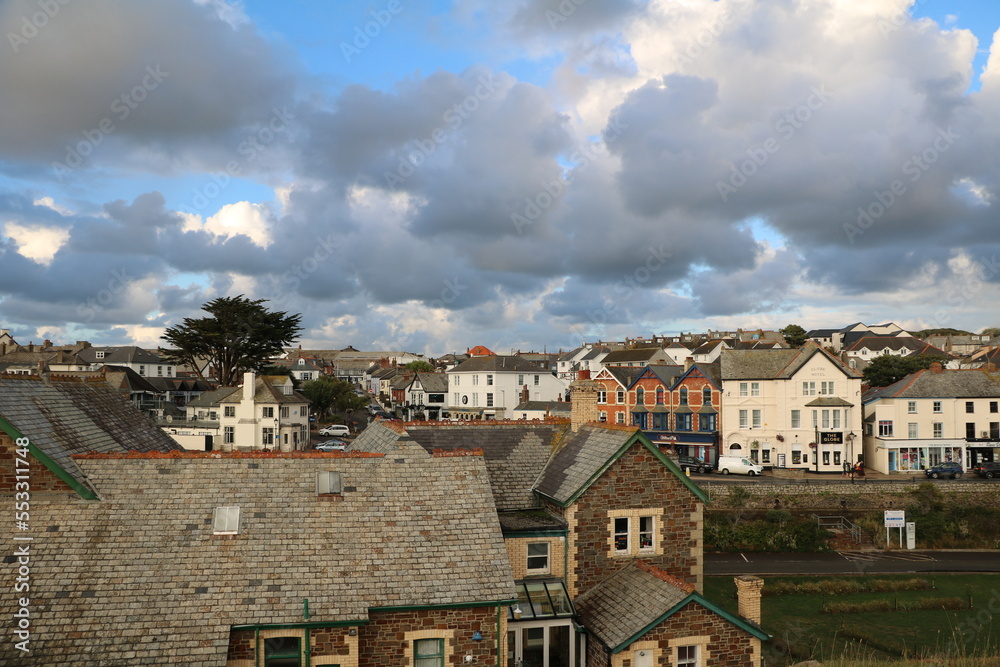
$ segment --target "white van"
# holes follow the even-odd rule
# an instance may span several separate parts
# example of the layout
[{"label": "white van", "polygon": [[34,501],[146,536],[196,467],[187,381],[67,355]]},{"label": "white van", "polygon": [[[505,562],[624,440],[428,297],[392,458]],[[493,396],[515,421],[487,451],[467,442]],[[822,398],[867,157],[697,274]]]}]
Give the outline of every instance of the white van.
[{"label": "white van", "polygon": [[763,471],[763,467],[753,462],[746,458],[738,456],[720,456],[717,465],[717,470],[723,474],[745,474],[749,476],[760,475]]}]

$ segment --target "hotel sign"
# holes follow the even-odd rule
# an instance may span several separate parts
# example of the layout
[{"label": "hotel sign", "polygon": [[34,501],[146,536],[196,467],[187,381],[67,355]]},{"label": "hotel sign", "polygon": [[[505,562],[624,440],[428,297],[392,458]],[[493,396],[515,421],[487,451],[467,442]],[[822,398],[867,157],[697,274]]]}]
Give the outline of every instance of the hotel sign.
[{"label": "hotel sign", "polygon": [[820,442],[823,444],[843,444],[843,432],[820,432]]}]

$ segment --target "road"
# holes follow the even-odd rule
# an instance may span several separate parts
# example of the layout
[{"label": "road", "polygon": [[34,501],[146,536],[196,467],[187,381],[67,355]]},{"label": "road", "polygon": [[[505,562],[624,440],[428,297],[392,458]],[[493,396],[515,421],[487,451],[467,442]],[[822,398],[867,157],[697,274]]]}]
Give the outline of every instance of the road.
[{"label": "road", "polygon": [[906,573],[927,572],[1000,572],[1000,551],[917,551],[895,550],[890,552],[870,551],[853,551],[813,554],[788,553],[784,554],[762,553],[729,554],[705,553],[705,575],[712,576],[750,574],[765,575]]}]

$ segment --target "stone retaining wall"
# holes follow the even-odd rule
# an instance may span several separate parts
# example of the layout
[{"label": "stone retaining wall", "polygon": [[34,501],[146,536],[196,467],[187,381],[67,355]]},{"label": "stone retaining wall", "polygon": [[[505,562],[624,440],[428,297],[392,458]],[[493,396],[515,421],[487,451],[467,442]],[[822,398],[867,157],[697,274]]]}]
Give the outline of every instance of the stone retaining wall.
[{"label": "stone retaining wall", "polygon": [[[849,481],[799,481],[795,483],[773,483],[757,481],[742,483],[705,482],[698,485],[710,495],[709,511],[732,509],[728,499],[735,488],[746,489],[749,495],[741,506],[750,509],[902,509],[912,501],[909,493],[928,480],[916,478],[903,481],[873,481],[857,480],[853,484]],[[1000,506],[1000,482],[993,484],[971,481],[949,480],[933,484],[952,502],[967,502],[971,504]]]}]

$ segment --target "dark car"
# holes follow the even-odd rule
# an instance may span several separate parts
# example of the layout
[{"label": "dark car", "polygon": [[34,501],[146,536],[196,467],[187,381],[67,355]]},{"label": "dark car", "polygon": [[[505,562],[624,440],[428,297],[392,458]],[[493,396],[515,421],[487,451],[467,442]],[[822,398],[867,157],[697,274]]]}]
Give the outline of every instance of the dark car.
[{"label": "dark car", "polygon": [[956,479],[962,476],[963,472],[962,466],[958,463],[954,462],[943,462],[925,470],[925,475],[931,478],[936,479],[943,477],[948,477]]},{"label": "dark car", "polygon": [[974,465],[971,470],[976,474],[987,479],[1000,478],[1000,462],[985,462]]},{"label": "dark car", "polygon": [[679,456],[677,460],[677,465],[683,470],[690,470],[702,474],[711,472],[712,466],[705,462],[689,456]]}]

